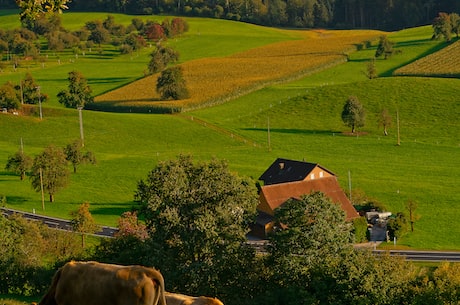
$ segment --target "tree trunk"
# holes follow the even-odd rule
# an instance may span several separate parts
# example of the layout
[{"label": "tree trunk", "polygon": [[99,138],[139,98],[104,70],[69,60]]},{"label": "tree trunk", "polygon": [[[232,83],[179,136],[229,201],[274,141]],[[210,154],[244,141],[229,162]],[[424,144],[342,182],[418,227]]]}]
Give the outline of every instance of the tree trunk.
[{"label": "tree trunk", "polygon": [[54,202],[54,194],[49,193],[51,194],[49,194],[49,199],[51,203]]}]

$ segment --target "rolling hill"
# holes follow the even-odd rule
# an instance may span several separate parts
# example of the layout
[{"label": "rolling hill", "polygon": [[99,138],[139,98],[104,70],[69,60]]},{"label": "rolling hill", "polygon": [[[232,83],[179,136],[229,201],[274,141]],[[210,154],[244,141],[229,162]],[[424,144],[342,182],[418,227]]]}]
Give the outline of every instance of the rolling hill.
[{"label": "rolling hill", "polygon": [[[387,60],[377,60],[376,67],[380,77],[369,81],[363,72],[368,61],[375,52],[375,46],[369,45],[354,53],[349,53],[347,62],[293,81],[269,85],[216,106],[174,115],[163,115],[83,111],[85,147],[96,155],[98,165],[82,165],[72,177],[70,186],[56,194],[56,203],[46,205],[46,211],[41,211],[40,195],[32,190],[29,181],[20,182],[18,177],[3,170],[7,157],[17,151],[22,140],[26,153],[33,156],[50,144],[64,146],[79,137],[78,111],[63,108],[57,102],[55,94],[66,86],[66,74],[73,69],[81,70],[97,95],[112,91],[140,78],[148,60],[149,49],[132,56],[114,55],[102,58],[94,55],[74,63],[54,64],[44,69],[34,68],[29,69],[51,99],[44,107],[44,121],[32,116],[0,115],[0,195],[6,196],[8,207],[65,217],[84,201],[90,202],[92,213],[99,223],[113,225],[122,212],[131,208],[137,181],[145,177],[158,161],[174,158],[179,154],[192,154],[196,160],[208,160],[214,157],[227,160],[232,171],[256,179],[277,156],[319,163],[337,174],[344,189],[348,189],[350,172],[352,187],[383,203],[393,212],[403,211],[406,200],[413,199],[420,203],[417,212],[421,217],[416,223],[415,231],[399,241],[404,246],[429,249],[460,249],[460,227],[454,225],[460,215],[460,196],[455,192],[460,181],[460,139],[458,135],[460,107],[458,99],[460,80],[455,78],[444,79],[425,77],[391,77],[393,71],[442,48],[443,42],[431,41],[430,27],[421,27],[388,34],[402,53]],[[298,31],[284,31],[228,21],[189,18],[190,33],[169,43],[180,50],[182,63],[211,58],[224,58],[257,51],[262,46],[298,41]],[[349,136],[340,118],[341,109],[349,95],[356,95],[367,110],[367,121],[359,136]],[[377,123],[377,117],[382,108],[387,108],[394,118],[389,137],[385,137]],[[75,28],[84,21],[81,14],[66,13],[63,19],[64,25]],[[0,83],[10,80],[17,82],[23,76],[23,71],[0,73]],[[396,146],[396,110],[400,117],[401,145]],[[85,14],[83,18],[105,18],[101,15]],[[115,16],[128,23],[132,16]],[[270,148],[268,141],[268,124],[270,128]]]}]

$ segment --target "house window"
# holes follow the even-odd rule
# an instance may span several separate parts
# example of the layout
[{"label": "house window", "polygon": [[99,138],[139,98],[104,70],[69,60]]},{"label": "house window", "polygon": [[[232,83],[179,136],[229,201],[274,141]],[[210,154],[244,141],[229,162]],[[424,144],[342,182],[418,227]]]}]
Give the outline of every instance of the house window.
[{"label": "house window", "polygon": [[323,171],[320,171],[319,176],[321,179],[323,176]]},{"label": "house window", "polygon": [[310,179],[313,180],[315,179],[315,174],[314,173],[310,175]]}]

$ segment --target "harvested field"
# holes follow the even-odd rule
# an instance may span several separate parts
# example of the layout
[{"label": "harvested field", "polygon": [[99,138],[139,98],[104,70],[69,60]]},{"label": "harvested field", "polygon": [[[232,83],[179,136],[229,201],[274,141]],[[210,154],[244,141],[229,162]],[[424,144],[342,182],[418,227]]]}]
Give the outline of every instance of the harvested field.
[{"label": "harvested field", "polygon": [[186,62],[181,65],[184,71],[184,75],[191,97],[185,100],[175,101],[161,101],[159,96],[155,91],[157,74],[149,76],[123,87],[97,97],[95,106],[100,109],[109,108],[114,111],[119,107],[129,108],[132,112],[174,112],[190,110],[214,105],[242,95],[270,84],[295,79],[346,61],[347,54],[368,43],[375,40],[382,34],[378,31],[320,31],[296,31],[301,39],[272,44],[222,58],[207,58]]},{"label": "harvested field", "polygon": [[397,69],[394,73],[394,75],[405,76],[427,76],[450,77],[460,77],[460,39],[437,52],[424,57],[417,60],[412,63]]}]

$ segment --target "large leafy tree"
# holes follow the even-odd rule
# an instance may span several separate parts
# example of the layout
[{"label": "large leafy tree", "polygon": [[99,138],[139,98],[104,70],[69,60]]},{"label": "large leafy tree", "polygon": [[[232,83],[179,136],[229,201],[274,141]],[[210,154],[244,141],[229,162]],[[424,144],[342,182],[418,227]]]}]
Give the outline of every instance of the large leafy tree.
[{"label": "large leafy tree", "polygon": [[323,193],[317,192],[298,199],[291,199],[275,210],[275,220],[276,224],[274,233],[269,236],[270,244],[267,248],[269,254],[266,259],[267,268],[272,270],[272,290],[281,292],[279,296],[288,304],[294,304],[294,299],[300,296],[313,304],[314,288],[309,286],[311,276],[329,265],[337,264],[343,254],[349,252],[352,247],[351,225],[345,221],[345,214],[339,205],[332,203]]},{"label": "large leafy tree", "polygon": [[21,22],[27,26],[33,25],[34,20],[44,14],[53,13],[62,13],[63,10],[68,9],[67,4],[71,0],[15,0],[20,10],[20,16]]},{"label": "large leafy tree", "polygon": [[86,103],[93,103],[93,97],[91,96],[92,90],[88,84],[86,79],[80,72],[76,71],[71,71],[68,75],[69,84],[68,86],[68,90],[63,90],[59,92],[57,96],[60,103],[65,105],[66,107],[71,108],[84,107]]},{"label": "large leafy tree", "polygon": [[341,116],[344,123],[352,129],[352,133],[355,133],[356,127],[360,127],[364,126],[365,120],[365,111],[363,105],[361,104],[356,96],[350,96],[344,105],[343,110]]},{"label": "large leafy tree", "polygon": [[25,154],[21,151],[17,151],[13,156],[8,157],[7,163],[5,167],[6,170],[12,171],[20,175],[20,180],[24,180],[25,177],[27,172],[31,169],[32,163],[33,162],[32,158]]},{"label": "large leafy tree", "polygon": [[450,41],[452,37],[452,25],[451,20],[449,14],[442,12],[440,12],[437,17],[433,20],[432,29],[433,27],[433,39],[437,39],[442,36],[444,37],[446,41]]},{"label": "large leafy tree", "polygon": [[54,196],[56,192],[68,185],[70,173],[65,155],[63,150],[52,145],[48,146],[42,153],[35,157],[32,168],[31,175],[31,179],[32,187],[39,193],[42,189],[42,185],[44,191],[48,193],[50,202],[54,202]]},{"label": "large leafy tree", "polygon": [[179,156],[177,160],[161,162],[150,172],[145,180],[139,180],[135,198],[141,205],[153,247],[151,265],[159,266],[169,281],[171,289],[192,293],[214,294],[217,288],[234,284],[235,278],[245,273],[245,269],[254,256],[254,250],[244,245],[249,226],[254,220],[257,202],[256,186],[251,182],[241,178],[230,172],[225,161],[214,159],[208,163],[194,163],[191,156]]},{"label": "large leafy tree", "polygon": [[189,93],[186,86],[186,82],[183,76],[182,68],[179,65],[174,67],[168,68],[162,72],[157,81],[157,85],[156,86],[157,90],[160,94],[162,99],[165,100],[171,99],[176,100],[184,99],[189,97]]}]

